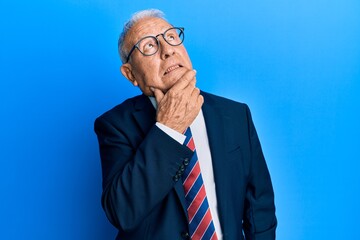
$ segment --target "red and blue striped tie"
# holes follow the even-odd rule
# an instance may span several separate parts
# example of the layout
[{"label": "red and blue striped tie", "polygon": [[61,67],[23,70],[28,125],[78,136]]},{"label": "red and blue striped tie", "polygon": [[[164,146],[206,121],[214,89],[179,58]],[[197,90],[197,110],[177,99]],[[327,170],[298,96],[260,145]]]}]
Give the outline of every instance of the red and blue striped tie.
[{"label": "red and blue striped tie", "polygon": [[203,181],[200,169],[200,165],[197,156],[194,142],[190,128],[185,131],[186,138],[184,144],[194,152],[189,164],[185,170],[183,176],[183,184],[184,188],[188,214],[190,235],[192,240],[218,240],[215,229],[210,210],[208,201],[206,195],[205,187]]}]

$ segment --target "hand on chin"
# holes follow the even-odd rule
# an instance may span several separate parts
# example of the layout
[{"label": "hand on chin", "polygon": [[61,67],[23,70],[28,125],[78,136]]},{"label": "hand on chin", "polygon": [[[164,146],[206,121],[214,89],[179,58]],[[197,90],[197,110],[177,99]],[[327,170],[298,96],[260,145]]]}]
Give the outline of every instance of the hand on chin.
[{"label": "hand on chin", "polygon": [[164,85],[164,88],[160,90],[162,90],[164,94],[179,81],[188,70],[186,68],[182,67],[180,68],[178,68],[163,76],[162,81]]}]

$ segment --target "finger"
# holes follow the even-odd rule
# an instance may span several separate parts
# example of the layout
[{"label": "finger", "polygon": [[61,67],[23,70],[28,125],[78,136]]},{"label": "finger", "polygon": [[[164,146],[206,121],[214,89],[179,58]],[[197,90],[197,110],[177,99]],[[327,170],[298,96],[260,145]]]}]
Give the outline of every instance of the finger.
[{"label": "finger", "polygon": [[197,98],[200,94],[200,89],[196,87],[194,87],[191,93],[191,97],[193,98]]},{"label": "finger", "polygon": [[200,94],[200,90],[198,88],[194,88],[190,94],[190,96],[188,98],[188,108],[196,108],[197,106],[197,102]]},{"label": "finger", "polygon": [[[194,77],[183,90],[182,88],[183,93],[186,95],[188,95],[188,97],[192,97],[190,96],[197,91],[195,86],[196,82],[196,80]],[[195,92],[194,91],[194,89],[195,91]]]},{"label": "finger", "polygon": [[[196,70],[190,70],[186,72],[185,72],[183,76],[175,83],[173,87],[172,86],[173,91],[179,91],[185,89],[189,84],[190,83],[194,85],[195,85],[196,79],[195,81]],[[195,82],[192,82],[193,81]]]},{"label": "finger", "polygon": [[161,90],[156,88],[155,88],[150,89],[153,91],[155,98],[158,104],[160,103],[164,96],[164,94]]},{"label": "finger", "polygon": [[197,99],[197,105],[199,110],[200,110],[204,102],[204,99],[202,95],[199,95]]}]

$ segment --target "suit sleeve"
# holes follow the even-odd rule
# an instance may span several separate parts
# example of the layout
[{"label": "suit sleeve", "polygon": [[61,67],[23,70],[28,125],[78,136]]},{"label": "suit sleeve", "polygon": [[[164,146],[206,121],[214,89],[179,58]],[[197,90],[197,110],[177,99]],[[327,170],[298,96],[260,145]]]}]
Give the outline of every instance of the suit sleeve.
[{"label": "suit sleeve", "polygon": [[265,161],[259,140],[251,116],[250,109],[246,105],[246,110],[248,122],[249,136],[251,157],[250,170],[248,184],[246,191],[245,208],[244,215],[243,227],[246,239],[247,240],[271,240],[275,239],[275,231],[277,224],[277,220],[275,215],[274,194],[269,172]]},{"label": "suit sleeve", "polygon": [[138,146],[134,146],[130,142],[128,134],[130,130],[116,127],[104,118],[98,118],[95,122],[95,131],[98,137],[103,174],[103,184],[102,205],[109,220],[116,227],[125,231],[133,231],[143,221],[153,208],[161,202],[172,189],[178,178],[174,177],[178,174],[179,167],[183,164],[184,160],[192,156],[192,151],[185,146],[180,144],[154,125],[142,140]]}]

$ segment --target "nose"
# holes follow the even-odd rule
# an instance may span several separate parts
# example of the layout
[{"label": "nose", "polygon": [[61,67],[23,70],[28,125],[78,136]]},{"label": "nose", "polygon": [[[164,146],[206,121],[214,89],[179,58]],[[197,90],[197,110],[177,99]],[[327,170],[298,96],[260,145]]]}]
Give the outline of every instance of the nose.
[{"label": "nose", "polygon": [[174,46],[172,46],[165,41],[164,38],[160,38],[162,37],[158,38],[160,43],[159,45],[160,55],[161,59],[166,59],[175,54],[175,50]]}]

